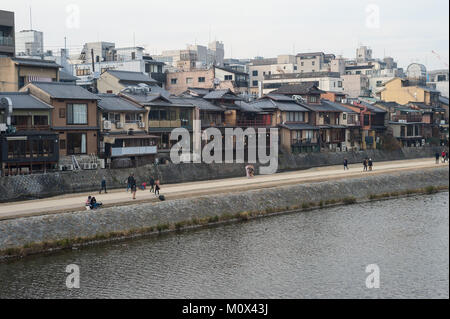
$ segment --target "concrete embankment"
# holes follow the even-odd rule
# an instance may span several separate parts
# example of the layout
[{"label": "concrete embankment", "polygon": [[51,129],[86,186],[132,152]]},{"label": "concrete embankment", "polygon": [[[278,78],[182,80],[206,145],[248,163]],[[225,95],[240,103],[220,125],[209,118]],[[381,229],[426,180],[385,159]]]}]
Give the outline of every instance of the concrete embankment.
[{"label": "concrete embankment", "polygon": [[245,192],[189,198],[163,202],[138,204],[127,206],[106,208],[98,211],[84,211],[15,219],[0,221],[0,250],[3,255],[12,255],[43,251],[55,248],[65,248],[94,241],[125,237],[181,229],[185,227],[198,226],[239,219],[246,219],[271,214],[339,204],[352,204],[358,201],[362,201],[431,192],[449,188],[449,171],[448,167],[437,168],[378,175],[280,187],[268,189],[250,190]]},{"label": "concrete embankment", "polygon": [[[160,179],[162,184],[169,184],[238,177],[245,176],[245,164],[184,164],[176,165],[170,164],[158,166],[151,165],[132,169],[125,169],[103,170],[72,172],[63,172],[35,175],[0,177],[0,202],[6,202],[49,197],[64,194],[98,191],[102,177],[106,177],[108,188],[112,189],[125,187],[125,180],[133,170],[138,181],[148,181],[150,176],[156,176]],[[311,153],[295,155],[280,155],[279,162],[279,172],[307,169],[314,167],[339,165],[343,163],[344,158],[348,159],[350,164],[357,163],[362,163],[363,159],[370,157],[376,162],[402,160],[420,158],[433,157],[435,153],[440,151],[440,147],[426,147],[422,148],[407,148],[395,151],[386,151],[376,150],[357,152],[325,153]]]}]

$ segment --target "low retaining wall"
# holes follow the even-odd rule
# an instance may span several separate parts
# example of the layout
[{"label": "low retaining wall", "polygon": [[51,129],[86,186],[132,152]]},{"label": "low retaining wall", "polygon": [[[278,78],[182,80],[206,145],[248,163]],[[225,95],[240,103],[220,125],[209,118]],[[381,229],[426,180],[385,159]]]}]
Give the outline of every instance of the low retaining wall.
[{"label": "low retaining wall", "polygon": [[396,194],[410,190],[422,189],[428,187],[448,188],[449,180],[449,167],[442,167],[420,171],[411,171],[382,175],[375,175],[359,178],[297,185],[251,191],[235,194],[217,195],[155,203],[148,203],[119,207],[107,208],[96,211],[85,211],[0,221],[0,251],[28,247],[33,243],[46,243],[84,239],[107,238],[111,234],[125,234],[138,230],[161,230],[168,229],[169,225],[195,220],[205,220],[220,221],[224,215],[233,216],[237,214],[247,212],[279,212],[304,208],[306,203],[333,203],[341,201],[346,198],[353,200],[366,200],[382,193]]},{"label": "low retaining wall", "polygon": [[[149,165],[134,169],[99,170],[92,171],[64,172],[35,175],[0,177],[0,202],[5,202],[49,197],[63,194],[98,191],[102,177],[106,178],[108,188],[115,188],[126,187],[125,180],[133,170],[138,182],[148,181],[150,176],[158,176],[163,184],[168,184],[215,179],[238,177],[245,176],[245,164],[184,164],[176,165],[170,164],[157,166]],[[339,165],[343,163],[344,158],[348,159],[350,164],[361,163],[365,157],[371,157],[375,162],[418,158],[433,157],[436,152],[441,152],[440,148],[427,147],[425,148],[407,148],[392,152],[375,150],[358,152],[332,153],[314,153],[294,155],[280,155],[279,162],[279,171],[298,170],[321,166]]]}]

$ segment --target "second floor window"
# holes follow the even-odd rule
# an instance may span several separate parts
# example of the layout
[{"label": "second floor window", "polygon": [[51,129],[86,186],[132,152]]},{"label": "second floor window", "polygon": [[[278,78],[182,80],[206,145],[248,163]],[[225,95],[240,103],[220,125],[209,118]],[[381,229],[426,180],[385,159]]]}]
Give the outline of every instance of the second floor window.
[{"label": "second floor window", "polygon": [[88,109],[87,104],[68,104],[67,107],[67,124],[74,125],[87,125],[88,123],[88,116],[87,111]]},{"label": "second floor window", "polygon": [[206,81],[205,77],[199,77],[198,80],[199,83],[204,83]]},{"label": "second floor window", "polygon": [[224,78],[225,81],[229,81],[233,80],[233,76],[231,75],[225,75]]},{"label": "second floor window", "polygon": [[173,85],[177,84],[177,79],[176,78],[172,78],[171,80],[171,84]]},{"label": "second floor window", "polygon": [[258,71],[256,70],[252,72],[253,77],[254,76],[258,76]]},{"label": "second floor window", "polygon": [[192,84],[193,82],[193,78],[186,78],[186,84]]}]

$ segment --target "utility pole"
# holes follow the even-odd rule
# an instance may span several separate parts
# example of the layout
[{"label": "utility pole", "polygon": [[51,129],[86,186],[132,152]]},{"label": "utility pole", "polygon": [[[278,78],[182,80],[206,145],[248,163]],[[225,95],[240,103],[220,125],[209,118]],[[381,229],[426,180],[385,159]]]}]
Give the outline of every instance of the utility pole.
[{"label": "utility pole", "polygon": [[33,30],[32,25],[32,9],[30,5],[30,30]]}]

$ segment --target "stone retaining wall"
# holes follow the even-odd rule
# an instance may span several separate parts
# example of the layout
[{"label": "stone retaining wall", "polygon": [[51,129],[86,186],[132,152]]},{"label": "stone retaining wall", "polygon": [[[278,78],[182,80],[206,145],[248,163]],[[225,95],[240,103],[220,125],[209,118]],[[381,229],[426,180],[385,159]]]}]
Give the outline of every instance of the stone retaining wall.
[{"label": "stone retaining wall", "polygon": [[[0,202],[5,202],[49,197],[63,194],[98,191],[100,187],[100,182],[103,176],[106,178],[108,188],[115,188],[126,187],[125,181],[130,172],[134,172],[138,182],[148,181],[150,176],[158,176],[163,184],[168,184],[245,176],[245,164],[184,164],[176,165],[170,164],[158,166],[150,165],[134,169],[125,169],[103,170],[71,172],[63,172],[35,175],[0,177]],[[436,151],[441,151],[440,147],[409,148],[391,152],[377,150],[357,152],[333,153],[313,153],[294,155],[280,155],[279,162],[279,171],[298,170],[321,166],[339,165],[343,163],[344,158],[348,159],[350,164],[358,163],[360,166],[364,158],[371,157],[375,162],[418,158],[433,157]]]},{"label": "stone retaining wall", "polygon": [[272,210],[279,211],[292,207],[301,207],[304,203],[335,200],[340,200],[351,197],[358,200],[367,199],[371,195],[398,192],[432,186],[437,187],[448,187],[449,181],[449,167],[442,167],[420,171],[410,171],[381,175],[372,175],[367,177],[315,183],[249,191],[236,194],[216,195],[154,203],[137,204],[128,206],[107,208],[96,211],[85,211],[0,221],[0,251],[10,249],[23,247],[31,244],[83,238],[93,238],[97,236],[153,227],[164,224],[172,224],[195,219],[210,218],[227,214]]}]

